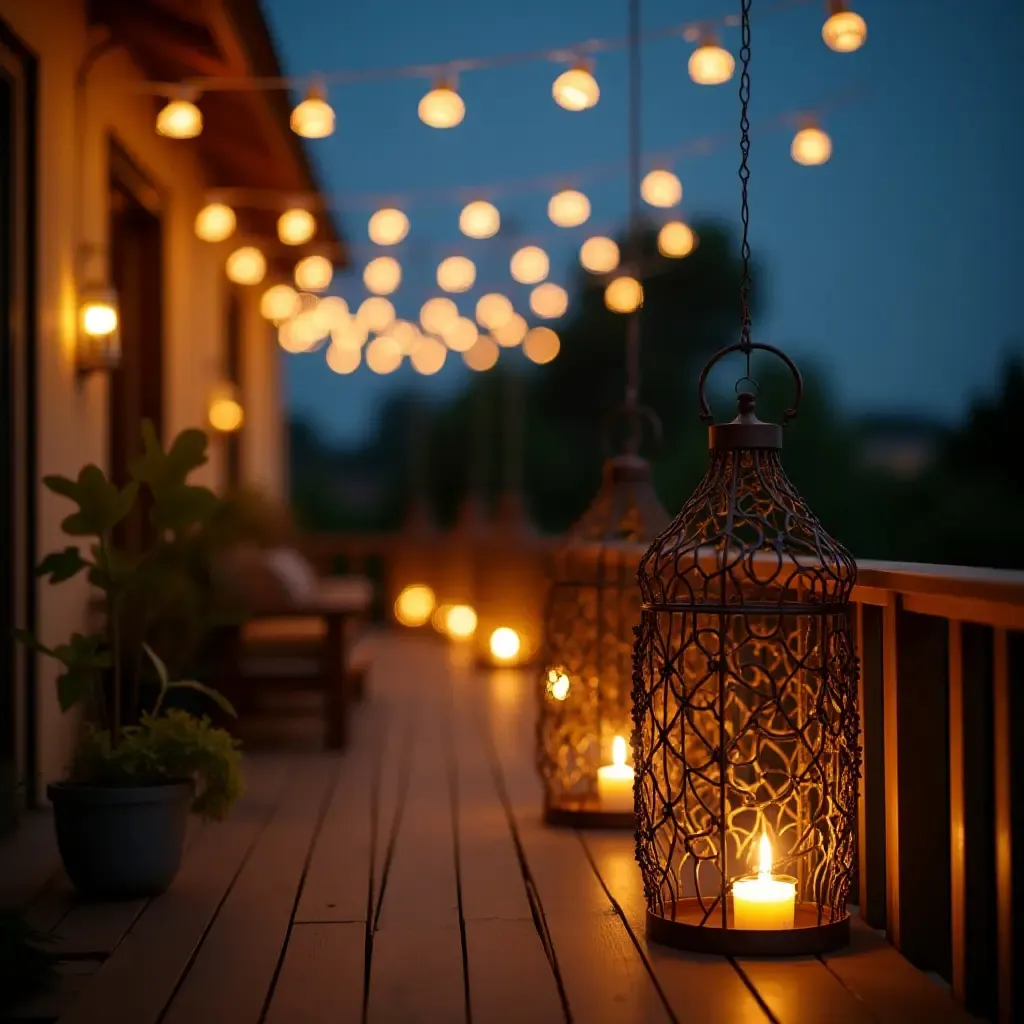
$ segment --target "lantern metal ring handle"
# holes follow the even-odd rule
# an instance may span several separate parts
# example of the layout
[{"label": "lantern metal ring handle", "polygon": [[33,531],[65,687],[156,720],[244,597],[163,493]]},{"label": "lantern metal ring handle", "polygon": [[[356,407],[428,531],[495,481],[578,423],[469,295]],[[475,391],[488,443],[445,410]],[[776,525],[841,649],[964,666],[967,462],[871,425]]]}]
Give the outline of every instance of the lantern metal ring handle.
[{"label": "lantern metal ring handle", "polygon": [[799,369],[791,358],[781,350],[768,344],[753,342],[738,342],[720,350],[706,363],[700,375],[698,385],[700,409],[700,419],[704,422],[712,422],[713,416],[706,395],[706,382],[711,369],[725,356],[734,352],[748,352],[755,349],[773,354],[786,364],[793,376],[795,385],[795,395],[792,405],[782,414],[784,424],[796,417],[803,394],[803,382]]},{"label": "lantern metal ring handle", "polygon": [[650,407],[627,402],[617,407],[609,416],[605,423],[604,440],[604,450],[609,453],[614,447],[614,430],[620,421],[625,421],[630,427],[627,441],[632,455],[640,448],[644,425],[650,427],[651,437],[655,448],[660,447],[663,437],[663,429],[660,419]]}]

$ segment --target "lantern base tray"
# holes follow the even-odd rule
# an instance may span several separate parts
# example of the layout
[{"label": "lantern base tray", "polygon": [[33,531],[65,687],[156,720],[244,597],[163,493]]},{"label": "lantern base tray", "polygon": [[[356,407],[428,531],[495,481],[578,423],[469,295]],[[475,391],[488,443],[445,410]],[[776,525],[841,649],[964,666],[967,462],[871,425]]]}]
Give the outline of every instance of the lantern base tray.
[{"label": "lantern base tray", "polygon": [[588,830],[610,829],[634,831],[637,826],[634,811],[604,811],[596,801],[579,801],[552,807],[546,807],[544,811],[544,823],[550,826]]},{"label": "lantern base tray", "polygon": [[[813,955],[841,948],[849,943],[850,919],[848,914],[834,919],[828,909],[823,910],[820,924],[818,906],[812,903],[797,903],[795,910],[795,925],[793,929],[773,930],[722,928],[720,911],[713,912],[702,925],[705,912],[694,897],[666,905],[666,913],[675,917],[662,917],[648,910],[646,917],[646,936],[651,941],[685,951],[740,957],[760,957]],[[732,911],[731,904],[728,908],[728,917],[731,925]]]}]

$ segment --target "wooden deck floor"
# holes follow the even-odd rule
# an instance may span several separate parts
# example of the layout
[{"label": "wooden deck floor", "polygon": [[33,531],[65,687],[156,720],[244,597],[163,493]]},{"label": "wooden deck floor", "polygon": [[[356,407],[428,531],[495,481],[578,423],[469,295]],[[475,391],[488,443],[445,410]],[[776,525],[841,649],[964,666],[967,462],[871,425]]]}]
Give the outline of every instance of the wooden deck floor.
[{"label": "wooden deck floor", "polygon": [[61,990],[22,1011],[21,1020],[59,1020],[64,1024],[322,1024],[342,1022],[518,1024],[699,1021],[703,1024],[841,1024],[967,1021],[944,992],[868,929],[857,928],[851,949],[831,956],[783,961],[741,961],[682,955],[645,944],[642,893],[630,835],[577,833],[542,828],[532,756],[533,709],[530,678],[514,671],[483,673],[452,666],[442,646],[418,638],[372,638],[371,700],[354,717],[351,747],[344,754],[260,755],[247,760],[247,794],[227,824],[193,828],[181,874],[168,894],[147,903],[90,906],[77,903],[59,871],[45,815],[0,852],[0,899],[29,904],[32,923],[51,934],[63,961]]}]

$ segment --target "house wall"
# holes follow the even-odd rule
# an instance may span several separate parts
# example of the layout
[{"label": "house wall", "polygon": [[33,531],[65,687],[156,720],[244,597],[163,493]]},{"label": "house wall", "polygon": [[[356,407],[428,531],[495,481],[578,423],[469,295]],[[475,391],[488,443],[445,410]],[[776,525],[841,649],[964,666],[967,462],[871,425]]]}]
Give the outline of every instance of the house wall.
[{"label": "house wall", "polygon": [[[99,262],[84,264],[86,275],[104,271],[109,218],[108,183],[109,140],[113,137],[161,192],[164,242],[164,435],[168,439],[185,427],[205,425],[207,397],[224,367],[226,281],[222,269],[231,241],[212,246],[195,238],[192,221],[204,198],[203,172],[193,145],[159,137],[154,130],[155,98],[135,88],[144,78],[123,49],[115,47],[99,56],[88,75],[82,104],[76,107],[76,75],[88,48],[103,37],[103,30],[86,26],[85,0],[0,0],[0,17],[38,58],[38,329],[36,341],[38,388],[38,473],[74,475],[89,461],[104,466],[107,459],[108,386],[102,373],[78,382],[75,371],[76,309],[76,263],[82,244],[99,246]],[[245,392],[253,397],[246,416],[245,467],[260,472],[253,478],[276,491],[280,473],[272,468],[278,449],[258,452],[256,440],[274,443],[280,426],[275,385],[270,379],[276,362],[253,295],[247,295],[243,344],[246,369]],[[44,658],[39,662],[37,712],[38,774],[36,792],[62,773],[77,723],[60,712],[55,696],[55,664]],[[38,590],[38,622],[41,641],[50,646],[84,625],[88,593],[84,578],[52,587],[43,583]],[[59,524],[69,508],[66,501],[38,488],[37,556],[65,546]],[[212,444],[210,462],[196,474],[197,481],[217,488],[224,479],[223,446]]]}]

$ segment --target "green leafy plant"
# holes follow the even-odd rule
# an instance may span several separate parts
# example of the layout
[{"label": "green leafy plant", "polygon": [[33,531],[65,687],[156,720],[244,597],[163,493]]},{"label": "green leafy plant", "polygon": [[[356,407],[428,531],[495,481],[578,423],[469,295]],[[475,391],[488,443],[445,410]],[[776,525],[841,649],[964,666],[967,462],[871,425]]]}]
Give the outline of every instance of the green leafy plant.
[{"label": "green leafy plant", "polygon": [[[204,632],[211,617],[195,614],[196,606],[212,603],[195,555],[222,502],[210,489],[189,483],[188,476],[206,461],[207,437],[201,430],[185,430],[164,452],[151,422],[142,424],[143,454],[129,466],[130,481],[119,488],[98,466],[86,465],[75,478],[44,476],[44,486],[77,506],[61,523],[68,537],[91,539],[86,549],[74,544],[44,557],[36,572],[57,585],[84,573],[103,598],[103,628],[91,633],[75,632],[66,642],[48,648],[26,630],[17,632],[18,640],[61,664],[56,690],[63,711],[83,703],[93,718],[71,759],[70,778],[74,781],[106,784],[145,785],[189,777],[196,783],[195,811],[206,816],[222,819],[241,790],[238,741],[203,718],[167,706],[174,692],[198,692],[231,717],[235,711],[221,693],[197,681],[172,681],[165,661],[148,641],[151,636],[168,637],[171,648],[188,630],[169,628],[184,622],[196,633]],[[127,551],[115,543],[116,528],[128,518],[141,500],[147,505],[152,542],[141,551]],[[147,669],[155,684],[155,699],[145,708],[141,684]]]}]

